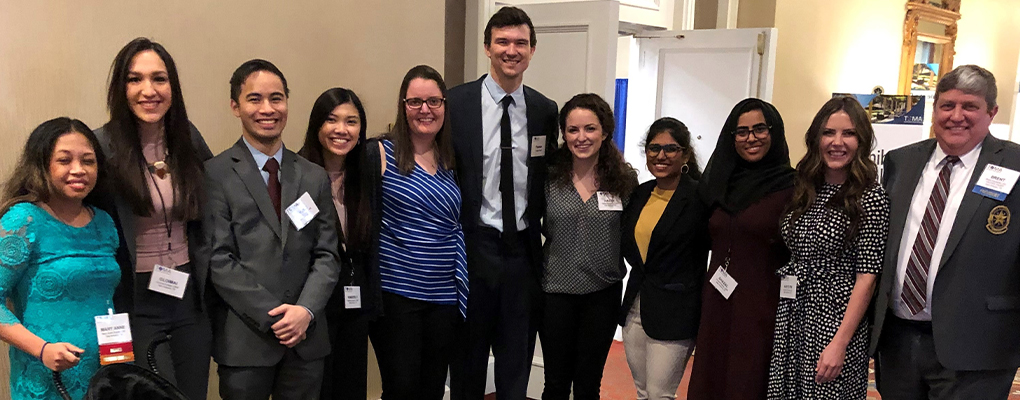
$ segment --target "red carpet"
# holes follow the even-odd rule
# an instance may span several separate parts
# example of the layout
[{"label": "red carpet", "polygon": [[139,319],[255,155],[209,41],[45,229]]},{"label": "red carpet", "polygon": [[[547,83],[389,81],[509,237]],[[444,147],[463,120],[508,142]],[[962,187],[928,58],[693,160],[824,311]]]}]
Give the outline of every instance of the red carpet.
[{"label": "red carpet", "polygon": [[[622,342],[614,342],[608,357],[603,377],[600,398],[606,400],[633,400],[637,397],[629,368],[627,364]],[[684,377],[677,394],[677,400],[686,400],[691,368],[690,367],[693,361],[693,356],[687,366]],[[881,396],[875,391],[873,369],[870,369],[868,400],[880,400]],[[1013,387],[1008,400],[1020,400],[1020,372],[1014,382]],[[486,395],[486,400],[496,400],[495,394]]]}]

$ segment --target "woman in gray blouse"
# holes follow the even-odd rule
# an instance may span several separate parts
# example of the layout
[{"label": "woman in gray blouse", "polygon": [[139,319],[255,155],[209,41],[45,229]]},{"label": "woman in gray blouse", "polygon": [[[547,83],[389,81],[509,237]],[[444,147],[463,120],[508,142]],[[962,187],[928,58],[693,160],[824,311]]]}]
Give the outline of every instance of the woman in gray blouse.
[{"label": "woman in gray blouse", "polygon": [[622,199],[628,199],[637,182],[635,171],[627,164],[613,143],[614,117],[609,105],[596,94],[579,94],[566,103],[559,114],[559,122],[566,145],[558,149],[554,155],[545,189],[547,208],[544,222],[545,244],[545,266],[542,282],[545,300],[545,311],[540,332],[545,370],[544,400],[569,398],[573,387],[573,399],[598,399],[603,370],[615,331],[617,311],[620,303],[623,278],[626,272],[620,253],[620,220],[624,205]]}]

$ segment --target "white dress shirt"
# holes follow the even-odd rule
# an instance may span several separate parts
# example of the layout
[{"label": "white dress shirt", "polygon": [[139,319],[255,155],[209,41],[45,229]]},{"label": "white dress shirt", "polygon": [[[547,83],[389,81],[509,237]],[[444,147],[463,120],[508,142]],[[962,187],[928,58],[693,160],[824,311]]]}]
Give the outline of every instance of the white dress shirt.
[{"label": "white dress shirt", "polygon": [[[500,143],[501,139],[501,123],[503,111],[500,101],[507,94],[488,74],[481,85],[482,130],[483,137],[482,142],[482,201],[479,215],[481,224],[503,231],[501,193],[499,189],[501,157]],[[527,229],[527,223],[523,216],[527,206],[528,182],[528,169],[527,162],[530,150],[528,140],[526,107],[523,84],[510,94],[514,101],[508,108],[510,117],[514,176],[515,213],[517,220],[517,230]]]},{"label": "white dress shirt", "polygon": [[931,304],[933,287],[944,251],[964,195],[972,189],[968,186],[976,165],[982,147],[980,142],[975,148],[960,157],[960,162],[953,166],[950,178],[950,186],[945,206],[932,253],[926,284],[926,303],[923,310],[912,316],[901,296],[907,267],[913,246],[932,192],[938,179],[938,175],[945,162],[946,154],[938,145],[925,165],[921,178],[913,194],[900,243],[899,252],[897,256],[896,279],[892,294],[893,310],[896,316],[903,319],[923,321],[931,321]]}]

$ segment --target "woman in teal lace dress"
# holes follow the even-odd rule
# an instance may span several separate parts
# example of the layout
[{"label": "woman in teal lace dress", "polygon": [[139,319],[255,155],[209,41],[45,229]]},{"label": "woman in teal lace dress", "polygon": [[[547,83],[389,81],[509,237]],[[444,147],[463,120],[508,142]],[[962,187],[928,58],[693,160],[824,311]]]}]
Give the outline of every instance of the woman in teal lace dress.
[{"label": "woman in teal lace dress", "polygon": [[[20,161],[10,179],[4,186],[0,222],[0,339],[10,344],[12,399],[61,399],[52,382],[52,371],[61,371],[63,382],[73,398],[83,398],[89,380],[99,367],[98,347],[94,316],[105,314],[120,276],[119,268],[114,257],[118,242],[115,225],[108,214],[90,205],[89,194],[103,178],[102,168],[104,161],[96,137],[83,122],[66,118],[59,118],[42,123],[30,136]],[[6,308],[8,299],[14,308]]]}]

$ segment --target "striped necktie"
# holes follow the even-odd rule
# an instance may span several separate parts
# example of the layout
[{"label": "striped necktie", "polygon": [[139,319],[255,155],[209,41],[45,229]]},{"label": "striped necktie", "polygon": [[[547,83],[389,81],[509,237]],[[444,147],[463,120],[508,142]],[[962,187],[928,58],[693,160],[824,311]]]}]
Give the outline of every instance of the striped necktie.
[{"label": "striped necktie", "polygon": [[915,239],[907,266],[901,295],[901,299],[907,306],[912,316],[924,310],[927,301],[927,282],[929,269],[933,252],[950,187],[950,179],[952,167],[961,160],[955,156],[947,156],[931,194],[922,220],[921,227]]}]

